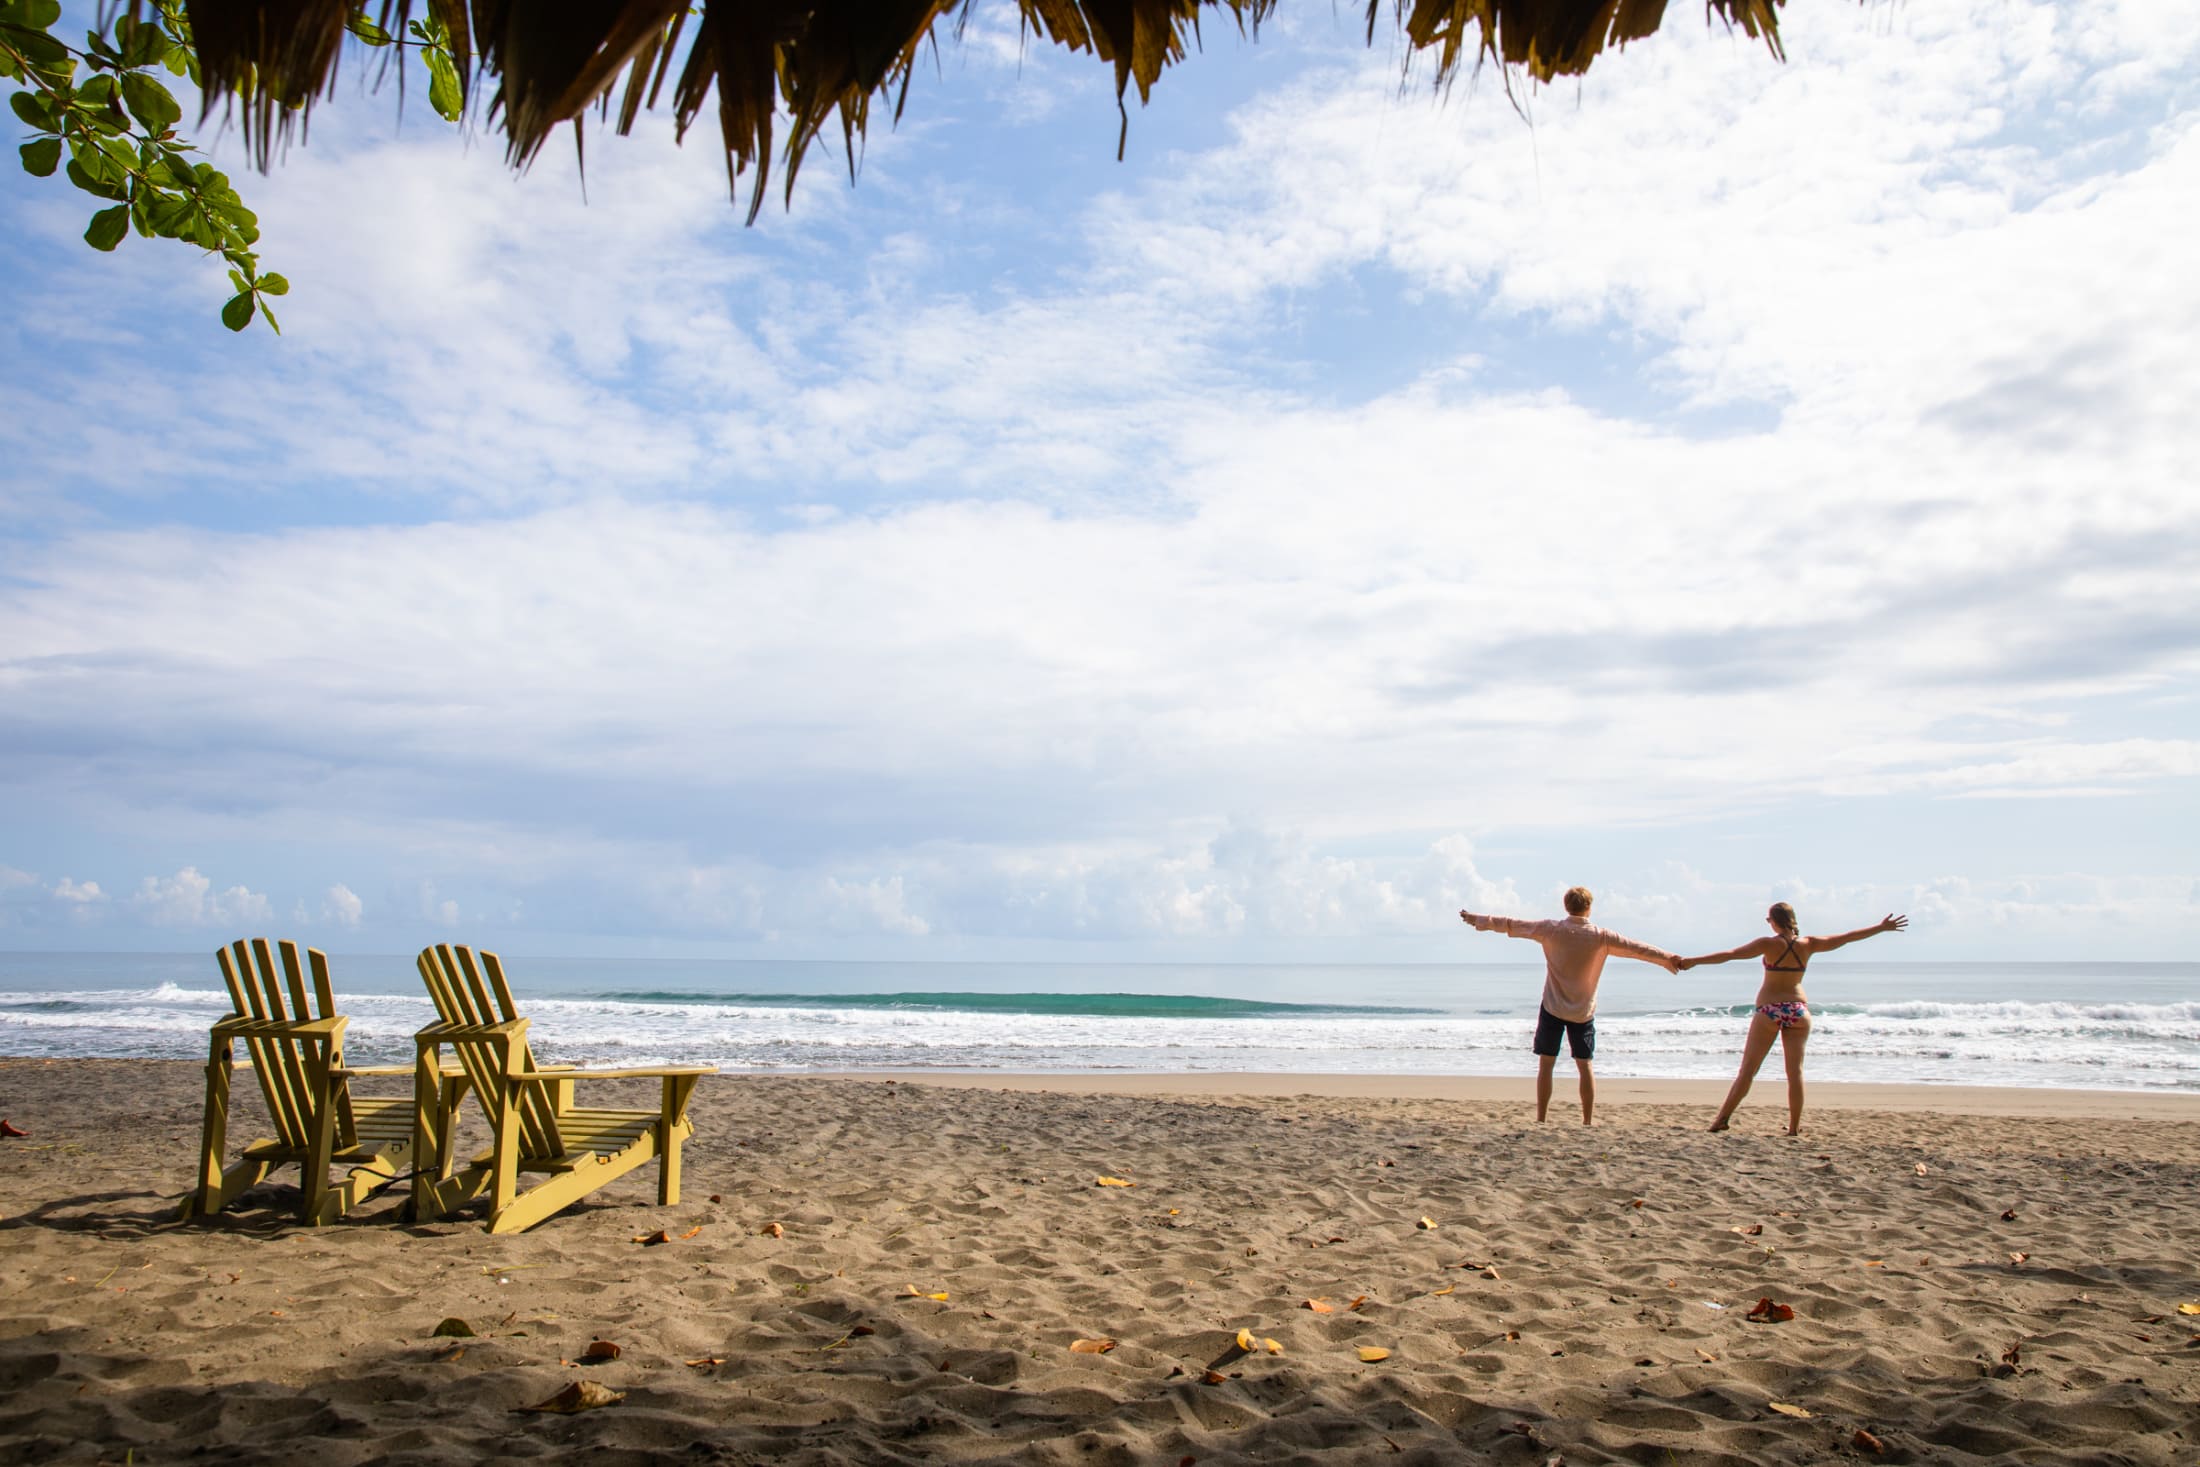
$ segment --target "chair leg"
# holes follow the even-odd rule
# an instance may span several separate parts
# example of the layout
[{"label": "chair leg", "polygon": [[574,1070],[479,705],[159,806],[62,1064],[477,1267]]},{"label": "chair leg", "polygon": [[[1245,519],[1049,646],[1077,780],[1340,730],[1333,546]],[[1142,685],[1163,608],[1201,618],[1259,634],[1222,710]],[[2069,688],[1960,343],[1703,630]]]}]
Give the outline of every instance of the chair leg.
[{"label": "chair leg", "polygon": [[198,1173],[193,1192],[181,1210],[181,1217],[208,1216],[220,1210],[223,1181],[221,1155],[225,1139],[230,1098],[233,1052],[226,1038],[216,1038],[209,1058],[206,1074],[206,1095]]}]

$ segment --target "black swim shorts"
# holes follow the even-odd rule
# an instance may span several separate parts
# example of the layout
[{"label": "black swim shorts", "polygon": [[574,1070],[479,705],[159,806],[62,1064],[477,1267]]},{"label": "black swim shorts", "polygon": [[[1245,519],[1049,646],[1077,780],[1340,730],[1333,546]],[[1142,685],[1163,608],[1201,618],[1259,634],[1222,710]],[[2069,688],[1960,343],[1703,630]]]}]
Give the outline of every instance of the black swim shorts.
[{"label": "black swim shorts", "polygon": [[1568,1040],[1572,1057],[1578,1060],[1592,1059],[1595,1043],[1595,1018],[1579,1022],[1564,1020],[1539,1007],[1539,1018],[1533,1047],[1534,1053],[1540,1056],[1556,1057],[1559,1052],[1559,1038],[1562,1029]]}]

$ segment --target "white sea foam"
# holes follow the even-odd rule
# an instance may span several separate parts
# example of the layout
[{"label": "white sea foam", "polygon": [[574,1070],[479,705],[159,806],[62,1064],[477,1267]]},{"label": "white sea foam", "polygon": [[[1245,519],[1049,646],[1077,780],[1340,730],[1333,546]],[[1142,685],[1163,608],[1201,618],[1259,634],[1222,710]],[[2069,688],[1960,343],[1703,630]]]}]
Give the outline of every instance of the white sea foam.
[{"label": "white sea foam", "polygon": [[[526,1007],[537,1054],[552,1060],[709,1062],[733,1070],[780,1071],[905,1068],[1030,1070],[1518,1073],[1526,1068],[1533,1009],[1492,1013],[1487,1004],[1435,1012],[1398,1007],[1347,1012],[1280,1010],[1233,1016],[1018,1011],[1013,992],[984,1010],[811,996],[776,1003],[747,993],[731,1001],[657,991],[630,999],[567,992],[531,998]],[[2053,996],[1965,1001],[1932,997],[1818,1006],[1811,1041],[1812,1073],[1830,1079],[2200,1090],[2200,1002],[2154,992],[2147,1001],[2104,993],[2098,1000]],[[224,991],[164,981],[143,986],[0,991],[0,1054],[60,1056],[107,1055],[194,1059],[203,1056],[207,1027],[229,1007]],[[1617,1009],[1610,991],[1600,1031],[1599,1068],[1608,1075],[1719,1077],[1730,1074],[1747,1026],[1748,1006],[1675,1006],[1647,1012]],[[356,1062],[400,1062],[412,1055],[411,1035],[433,1016],[424,994],[348,992],[347,1054]],[[1043,1008],[1060,996],[1034,992],[1030,1008]],[[1636,999],[1662,996],[1638,987],[1617,992]]]}]

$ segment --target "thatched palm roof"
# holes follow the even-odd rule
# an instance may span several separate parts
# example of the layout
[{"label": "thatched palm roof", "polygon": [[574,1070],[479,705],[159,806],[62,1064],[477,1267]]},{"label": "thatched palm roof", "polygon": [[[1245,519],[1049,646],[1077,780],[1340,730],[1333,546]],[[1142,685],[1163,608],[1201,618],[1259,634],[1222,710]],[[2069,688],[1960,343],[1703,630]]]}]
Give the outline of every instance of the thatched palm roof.
[{"label": "thatched palm roof", "polygon": [[[852,160],[876,98],[891,95],[897,117],[919,52],[942,22],[968,15],[972,0],[516,0],[381,0],[381,26],[396,35],[416,9],[447,27],[462,79],[470,90],[494,84],[488,118],[503,130],[515,165],[531,160],[555,126],[599,106],[623,133],[671,80],[675,122],[682,136],[716,94],[716,112],[732,180],[754,164],[753,220],[770,168],[776,115],[791,119],[785,150],[788,191],[806,150],[837,112]],[[1650,35],[1663,21],[1667,0],[1366,0],[1370,42],[1388,7],[1413,55],[1429,53],[1438,86],[1469,62],[1493,61],[1542,81],[1583,72],[1605,48]],[[270,147],[331,83],[353,0],[187,0],[209,104],[241,100],[247,139],[264,167]],[[1257,28],[1276,0],[1017,0],[1027,32],[1096,56],[1114,67],[1119,102],[1134,82],[1142,102],[1164,69],[1183,59],[1205,10],[1225,11],[1240,28]],[[1706,0],[1706,9],[1779,51],[1775,0]]]}]

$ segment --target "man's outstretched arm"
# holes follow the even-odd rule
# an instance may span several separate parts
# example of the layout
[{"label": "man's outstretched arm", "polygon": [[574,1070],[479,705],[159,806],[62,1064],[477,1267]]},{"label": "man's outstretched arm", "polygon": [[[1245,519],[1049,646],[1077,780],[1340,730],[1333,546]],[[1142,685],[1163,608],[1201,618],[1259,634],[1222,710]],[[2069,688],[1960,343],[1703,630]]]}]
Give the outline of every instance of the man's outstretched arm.
[{"label": "man's outstretched arm", "polygon": [[1615,955],[1631,958],[1660,966],[1670,973],[1677,973],[1680,969],[1680,959],[1678,955],[1613,933],[1608,940],[1608,950]]},{"label": "man's outstretched arm", "polygon": [[1494,931],[1504,935],[1518,937],[1530,937],[1534,934],[1527,930],[1536,924],[1522,919],[1495,915],[1477,914],[1462,909],[1459,914],[1462,920],[1479,931]]}]

